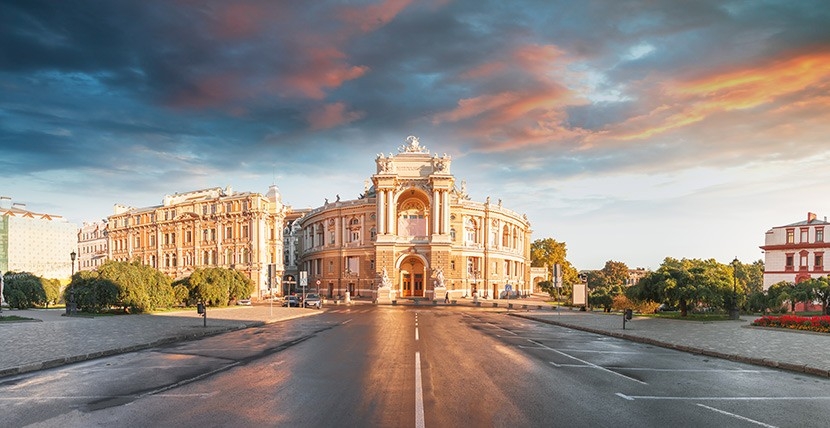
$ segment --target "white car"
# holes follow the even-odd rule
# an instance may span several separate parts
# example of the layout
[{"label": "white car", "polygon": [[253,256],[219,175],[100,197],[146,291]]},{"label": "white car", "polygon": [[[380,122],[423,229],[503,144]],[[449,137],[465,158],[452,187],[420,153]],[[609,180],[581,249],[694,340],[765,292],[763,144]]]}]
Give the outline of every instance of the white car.
[{"label": "white car", "polygon": [[316,307],[317,309],[321,309],[322,305],[322,300],[319,295],[315,294],[308,294],[305,296],[304,303],[304,307]]},{"label": "white car", "polygon": [[238,305],[251,306],[251,304],[252,304],[250,299],[239,299],[236,304]]}]

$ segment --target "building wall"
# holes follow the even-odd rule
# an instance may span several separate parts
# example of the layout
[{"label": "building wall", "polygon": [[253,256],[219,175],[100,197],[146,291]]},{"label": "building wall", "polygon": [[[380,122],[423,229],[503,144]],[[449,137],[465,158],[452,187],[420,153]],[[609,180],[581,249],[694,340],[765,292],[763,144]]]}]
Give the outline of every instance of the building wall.
[{"label": "building wall", "polygon": [[530,264],[530,224],[526,217],[502,206],[501,199],[496,203],[470,201],[464,182],[458,189],[450,171],[451,159],[448,155],[434,156],[414,138],[410,137],[397,155],[376,157],[377,169],[371,180],[374,186],[364,186],[364,192],[358,199],[329,202],[311,211],[298,220],[301,227],[299,243],[301,250],[299,268],[308,272],[310,286],[317,288],[318,279],[320,294],[333,297],[349,291],[352,295],[371,296],[377,288],[383,270],[387,272],[397,296],[433,298],[438,272],[442,274],[446,291],[453,298],[470,297],[475,290],[482,296],[500,295],[507,285],[526,294],[531,289]]},{"label": "building wall", "polygon": [[256,285],[255,298],[263,297],[268,291],[268,266],[272,265],[277,275],[281,277],[283,270],[283,226],[285,209],[275,185],[265,195],[247,192],[234,192],[230,189],[213,188],[166,196],[162,205],[137,209],[117,205],[115,214],[108,218],[108,240],[109,258],[118,261],[137,261],[155,268],[174,279],[188,277],[195,269],[203,267],[223,267],[236,269],[246,274]]},{"label": "building wall", "polygon": [[830,224],[825,219],[820,221],[814,213],[807,213],[807,220],[783,226],[774,227],[765,233],[765,245],[761,247],[765,255],[764,290],[768,289],[772,285],[778,282],[785,281],[797,283],[806,279],[820,277],[830,274],[827,264],[826,257],[830,256],[830,239],[827,235],[830,231]]},{"label": "building wall", "polygon": [[104,263],[108,258],[108,225],[106,220],[98,222],[85,222],[78,232],[78,270],[90,271],[96,269]]},{"label": "building wall", "polygon": [[0,209],[0,264],[2,271],[29,272],[46,278],[69,279],[72,269],[71,252],[75,251],[77,240],[77,226],[60,216],[33,212],[26,209],[24,204],[2,204]]}]

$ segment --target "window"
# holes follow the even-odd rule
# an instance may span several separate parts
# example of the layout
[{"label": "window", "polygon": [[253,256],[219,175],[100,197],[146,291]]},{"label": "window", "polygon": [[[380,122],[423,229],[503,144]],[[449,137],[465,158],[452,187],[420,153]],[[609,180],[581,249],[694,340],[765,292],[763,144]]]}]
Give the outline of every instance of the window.
[{"label": "window", "polygon": [[185,236],[187,244],[192,242],[192,231],[189,230],[185,232],[186,234]]},{"label": "window", "polygon": [[358,231],[352,231],[351,234],[351,242],[359,242],[360,240],[360,232]]},{"label": "window", "polygon": [[231,239],[232,237],[232,228],[233,227],[229,226],[227,227],[226,228],[225,239]]},{"label": "window", "polygon": [[785,267],[789,269],[791,269],[793,268],[794,258],[793,254],[787,254],[786,257]]},{"label": "window", "polygon": [[794,229],[787,229],[786,234],[786,243],[789,244],[793,244],[794,242]]},{"label": "window", "polygon": [[814,268],[818,269],[823,267],[823,253],[816,253],[814,256]]},{"label": "window", "polygon": [[800,230],[800,243],[807,243],[808,241],[808,229],[804,228],[803,228],[801,229]]},{"label": "window", "polygon": [[824,242],[824,239],[823,234],[824,228],[822,227],[818,227],[815,231],[815,241],[818,242]]},{"label": "window", "polygon": [[[249,234],[247,225],[243,225],[241,229],[242,237],[243,238],[248,238]],[[273,234],[273,230],[272,228],[272,232]]]},{"label": "window", "polygon": [[800,265],[798,265],[802,268],[807,267],[807,258],[808,260],[807,254],[808,253],[804,252],[800,254]]},{"label": "window", "polygon": [[454,271],[455,269],[455,261],[453,260],[451,261],[450,262],[450,269]]}]

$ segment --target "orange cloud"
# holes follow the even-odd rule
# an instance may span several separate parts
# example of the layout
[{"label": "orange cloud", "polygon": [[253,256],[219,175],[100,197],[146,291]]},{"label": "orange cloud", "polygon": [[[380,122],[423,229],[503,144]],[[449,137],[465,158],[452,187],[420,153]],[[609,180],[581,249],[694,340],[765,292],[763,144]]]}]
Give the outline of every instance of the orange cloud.
[{"label": "orange cloud", "polygon": [[380,4],[363,7],[350,7],[341,9],[339,17],[345,23],[357,28],[363,32],[369,32],[385,25],[392,20],[413,1],[409,0],[388,0]]},{"label": "orange cloud", "polygon": [[[769,105],[774,113],[793,108],[804,103],[827,107],[826,89],[830,83],[830,52],[816,52],[783,59],[764,66],[753,67],[721,74],[715,74],[699,79],[682,82],[669,82],[663,85],[663,104],[647,114],[630,119],[616,127],[609,129],[607,136],[622,140],[642,139],[687,126],[725,112],[754,108]],[[775,103],[785,103],[776,107]]]},{"label": "orange cloud", "polygon": [[307,119],[310,125],[311,129],[315,130],[328,129],[344,124],[350,123],[360,119],[365,116],[364,112],[347,111],[345,103],[334,103],[325,105],[320,109],[312,112],[308,115]]},{"label": "orange cloud", "polygon": [[298,58],[297,62],[301,65],[300,69],[288,75],[277,83],[281,90],[289,94],[298,95],[313,99],[321,99],[325,97],[325,88],[337,88],[346,81],[355,79],[364,75],[369,69],[364,66],[351,66],[343,62],[345,55],[336,49],[332,48],[317,48],[308,50],[306,58]]},{"label": "orange cloud", "polygon": [[[541,144],[581,135],[585,132],[580,129],[572,129],[567,126],[565,110],[568,106],[582,104],[586,102],[557,79],[575,78],[575,73],[567,70],[570,60],[561,49],[552,45],[534,45],[521,46],[512,52],[508,60],[486,63],[464,73],[460,77],[471,80],[498,79],[504,81],[514,80],[522,83],[513,90],[506,90],[460,100],[454,109],[434,115],[432,119],[433,123],[472,121],[467,135],[490,145],[486,150],[491,151]],[[528,80],[534,84],[527,85]]]}]

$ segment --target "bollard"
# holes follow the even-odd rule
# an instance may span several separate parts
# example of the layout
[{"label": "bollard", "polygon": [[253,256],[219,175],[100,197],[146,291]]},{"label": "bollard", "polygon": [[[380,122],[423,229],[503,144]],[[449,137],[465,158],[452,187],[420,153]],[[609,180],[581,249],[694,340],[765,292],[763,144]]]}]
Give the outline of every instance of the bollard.
[{"label": "bollard", "polygon": [[199,302],[201,303],[197,303],[197,313],[202,315],[203,319],[203,327],[206,327],[206,307],[203,303]]},{"label": "bollard", "polygon": [[633,310],[631,309],[625,309],[623,315],[623,329],[625,330],[626,321],[630,321],[632,319],[633,315]]}]

